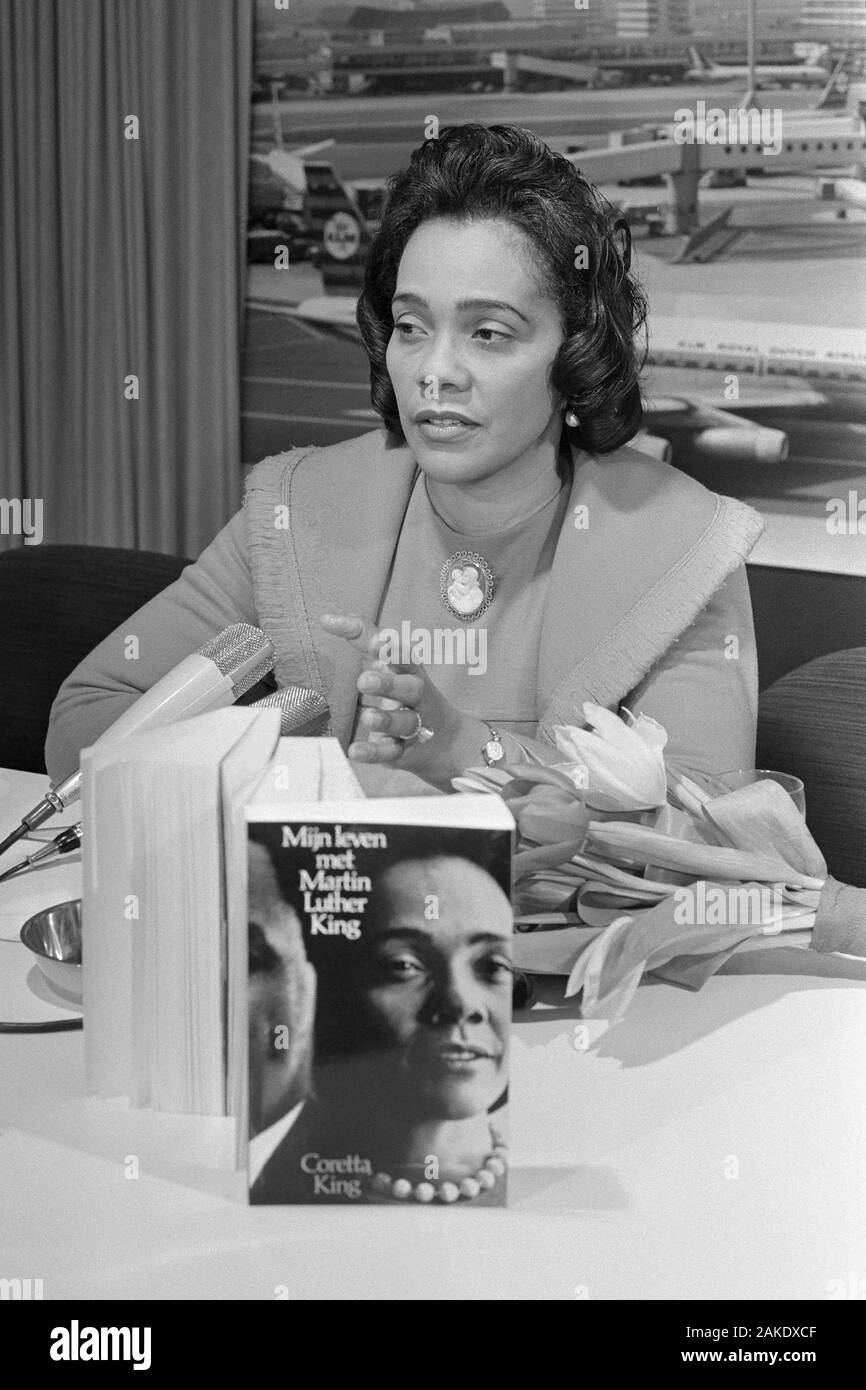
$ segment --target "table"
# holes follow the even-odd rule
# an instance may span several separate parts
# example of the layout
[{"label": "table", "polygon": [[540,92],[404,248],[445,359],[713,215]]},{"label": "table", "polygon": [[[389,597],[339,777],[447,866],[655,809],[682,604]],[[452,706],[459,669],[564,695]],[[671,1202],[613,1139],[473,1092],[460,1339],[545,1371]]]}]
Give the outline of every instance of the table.
[{"label": "table", "polygon": [[[533,1007],[515,1023],[512,1068],[510,1208],[248,1208],[243,1177],[230,1169],[230,1123],[135,1111],[125,1101],[85,1097],[82,1032],[0,1036],[0,1278],[42,1278],[45,1298],[294,1299],[829,1299],[866,1277],[866,964],[776,945],[737,956],[697,994],[652,980],[641,985],[626,1017],[588,1053],[574,1048],[575,1003],[562,1000],[562,981],[541,980]],[[31,972],[16,932],[29,912],[77,893],[81,867],[64,863],[0,886],[0,1017]],[[5,833],[45,789],[44,777],[0,772],[0,823]],[[58,1005],[39,999],[39,1015]]]}]

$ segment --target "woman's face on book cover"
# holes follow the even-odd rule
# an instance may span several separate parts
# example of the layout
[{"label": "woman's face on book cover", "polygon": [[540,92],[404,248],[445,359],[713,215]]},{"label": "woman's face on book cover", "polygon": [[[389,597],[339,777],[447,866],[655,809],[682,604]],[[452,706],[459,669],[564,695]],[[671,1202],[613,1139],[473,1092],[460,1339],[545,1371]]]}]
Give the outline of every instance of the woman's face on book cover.
[{"label": "woman's face on book cover", "polygon": [[509,899],[491,876],[469,860],[452,857],[433,860],[403,860],[383,873],[381,885],[383,907],[365,944],[367,966],[363,1002],[363,1028],[374,1049],[365,1055],[365,1081],[390,1114],[415,1121],[464,1118],[488,1110],[506,1086],[511,1006],[512,976],[510,964],[512,911]]},{"label": "woman's face on book cover", "polygon": [[[432,479],[449,484],[483,480],[532,455],[548,439],[557,447],[562,433],[562,401],[550,385],[550,371],[564,334],[556,302],[541,294],[531,263],[538,256],[527,235],[508,221],[494,218],[465,223],[436,217],[421,224],[408,241],[401,258],[392,305],[394,326],[385,357],[404,434],[420,468]],[[418,422],[415,415],[427,406],[444,413],[453,408],[474,423],[470,428],[454,434]]]}]

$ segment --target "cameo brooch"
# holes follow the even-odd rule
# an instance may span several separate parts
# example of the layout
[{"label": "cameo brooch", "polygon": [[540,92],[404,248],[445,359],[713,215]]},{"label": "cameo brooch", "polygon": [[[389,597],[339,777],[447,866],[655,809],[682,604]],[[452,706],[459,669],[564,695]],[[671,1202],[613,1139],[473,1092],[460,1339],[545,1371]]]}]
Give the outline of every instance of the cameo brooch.
[{"label": "cameo brooch", "polygon": [[447,611],[455,617],[467,622],[475,620],[489,608],[495,592],[496,579],[486,560],[477,552],[459,551],[451,555],[442,568],[440,576],[440,591],[443,604]]}]

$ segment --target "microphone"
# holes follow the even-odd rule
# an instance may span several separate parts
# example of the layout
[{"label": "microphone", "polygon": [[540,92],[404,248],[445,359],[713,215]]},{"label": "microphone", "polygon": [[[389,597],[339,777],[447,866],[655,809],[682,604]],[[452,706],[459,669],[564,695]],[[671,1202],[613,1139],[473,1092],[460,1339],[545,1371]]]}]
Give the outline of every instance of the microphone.
[{"label": "microphone", "polygon": [[251,707],[256,709],[278,707],[282,712],[280,735],[284,737],[291,736],[311,736],[327,733],[330,717],[329,707],[322,693],[311,688],[299,686],[291,686],[281,688],[257,701]]},{"label": "microphone", "polygon": [[[280,736],[313,736],[326,731],[330,716],[329,706],[320,692],[307,687],[291,686],[282,688],[254,702],[250,709],[277,708],[281,710]],[[82,827],[79,823],[62,831],[48,844],[0,875],[0,884],[34,866],[77,849],[81,845]]]},{"label": "microphone", "polygon": [[[261,630],[247,623],[238,623],[226,629],[183,660],[137,699],[95,742],[99,743],[124,737],[231,704],[248,691],[273,668],[275,657],[273,644]],[[79,770],[48,791],[45,796],[22,820],[19,826],[0,845],[0,854],[21,838],[77,799],[80,794],[81,774]]]}]

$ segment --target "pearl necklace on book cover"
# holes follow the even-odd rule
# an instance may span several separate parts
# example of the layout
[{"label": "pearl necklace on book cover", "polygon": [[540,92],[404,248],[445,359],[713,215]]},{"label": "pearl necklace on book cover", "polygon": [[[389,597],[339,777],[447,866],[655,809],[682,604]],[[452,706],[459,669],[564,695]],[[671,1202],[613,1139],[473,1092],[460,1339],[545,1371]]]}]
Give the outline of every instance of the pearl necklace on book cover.
[{"label": "pearl necklace on book cover", "polygon": [[438,1200],[448,1205],[461,1199],[472,1200],[483,1191],[493,1189],[499,1177],[505,1174],[507,1166],[507,1146],[491,1125],[492,1149],[477,1172],[472,1176],[462,1179],[459,1183],[447,1180],[435,1184],[427,1180],[414,1184],[404,1178],[395,1179],[385,1172],[377,1173],[371,1183],[372,1190],[379,1195],[388,1196],[401,1201],[415,1201],[426,1204]]}]

